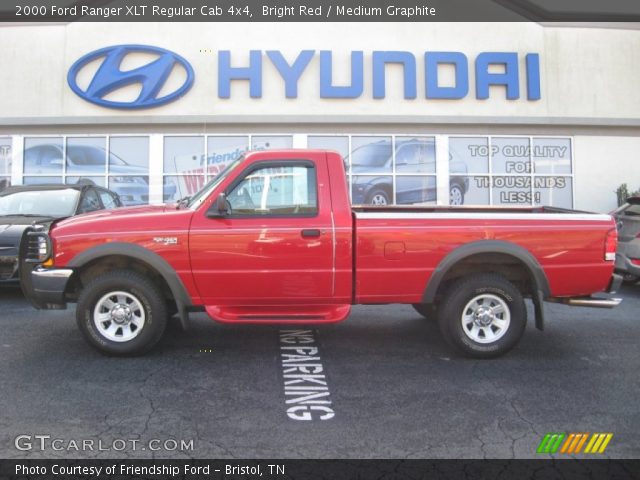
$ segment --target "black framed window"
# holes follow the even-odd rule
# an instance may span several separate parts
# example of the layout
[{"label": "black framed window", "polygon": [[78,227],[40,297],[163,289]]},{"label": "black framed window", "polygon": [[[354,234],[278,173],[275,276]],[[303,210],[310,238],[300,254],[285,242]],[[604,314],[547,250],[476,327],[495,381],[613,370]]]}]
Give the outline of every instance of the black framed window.
[{"label": "black framed window", "polygon": [[231,215],[235,217],[242,216],[315,216],[318,211],[316,172],[313,164],[305,162],[297,163],[288,162],[278,163],[269,162],[269,164],[252,168],[245,173],[243,178],[233,186],[226,196],[231,208]]}]

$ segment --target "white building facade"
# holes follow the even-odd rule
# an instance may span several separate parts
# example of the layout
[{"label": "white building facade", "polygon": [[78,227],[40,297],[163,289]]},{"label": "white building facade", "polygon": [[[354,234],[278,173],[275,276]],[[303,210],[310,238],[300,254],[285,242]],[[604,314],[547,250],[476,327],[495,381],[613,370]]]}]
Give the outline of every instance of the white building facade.
[{"label": "white building facade", "polygon": [[501,205],[543,205],[606,212],[616,207],[616,189],[625,182],[631,191],[640,187],[640,29],[547,25],[526,23],[75,23],[67,24],[7,24],[0,26],[0,184],[93,182],[114,189],[129,204],[168,202],[194,193],[205,182],[246,150],[280,148],[329,148],[340,152],[345,160],[353,203]]}]

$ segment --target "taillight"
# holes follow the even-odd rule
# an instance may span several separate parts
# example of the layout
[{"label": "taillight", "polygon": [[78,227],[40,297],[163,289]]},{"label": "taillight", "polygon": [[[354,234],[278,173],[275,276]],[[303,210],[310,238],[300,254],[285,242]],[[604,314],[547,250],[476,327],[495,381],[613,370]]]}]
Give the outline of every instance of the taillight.
[{"label": "taillight", "polygon": [[618,237],[617,229],[610,229],[607,233],[605,241],[605,245],[604,256],[605,261],[615,261],[617,247]]}]

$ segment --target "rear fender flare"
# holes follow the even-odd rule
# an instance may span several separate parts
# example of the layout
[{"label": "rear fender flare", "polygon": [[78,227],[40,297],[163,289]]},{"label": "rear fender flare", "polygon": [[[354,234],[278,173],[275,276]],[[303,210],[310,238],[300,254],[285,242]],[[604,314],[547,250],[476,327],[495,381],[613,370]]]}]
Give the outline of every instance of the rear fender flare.
[{"label": "rear fender flare", "polygon": [[527,268],[534,281],[534,298],[546,298],[550,297],[550,291],[548,281],[544,271],[535,257],[526,249],[518,245],[509,242],[497,240],[482,240],[463,245],[455,249],[443,258],[432,273],[423,295],[422,303],[429,304],[434,302],[438,290],[444,277],[451,268],[459,262],[470,256],[485,253],[496,253],[505,254],[516,258],[522,262]]}]

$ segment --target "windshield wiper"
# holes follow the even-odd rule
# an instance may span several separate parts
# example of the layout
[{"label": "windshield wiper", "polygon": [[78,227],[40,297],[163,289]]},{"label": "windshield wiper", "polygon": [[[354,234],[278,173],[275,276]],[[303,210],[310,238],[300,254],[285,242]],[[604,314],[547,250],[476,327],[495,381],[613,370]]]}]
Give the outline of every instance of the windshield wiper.
[{"label": "windshield wiper", "polygon": [[176,209],[180,209],[188,205],[191,198],[190,196],[185,196],[177,201],[176,208]]}]

